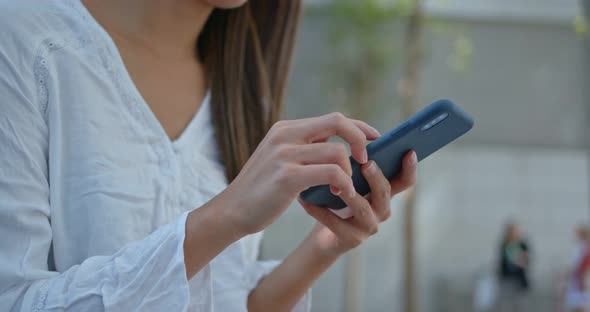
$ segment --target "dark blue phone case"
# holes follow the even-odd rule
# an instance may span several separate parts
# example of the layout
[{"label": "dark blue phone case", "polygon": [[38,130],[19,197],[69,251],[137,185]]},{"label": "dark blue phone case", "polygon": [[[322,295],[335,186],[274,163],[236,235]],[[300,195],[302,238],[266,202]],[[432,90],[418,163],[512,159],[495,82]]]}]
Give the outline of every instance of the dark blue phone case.
[{"label": "dark blue phone case", "polygon": [[[367,145],[368,158],[375,161],[389,180],[398,174],[401,168],[401,162],[405,154],[411,150],[415,151],[419,161],[425,158],[461,136],[470,130],[474,123],[473,118],[458,106],[449,100],[440,100],[431,104],[394,129]],[[347,206],[339,197],[331,194],[328,184],[309,188],[301,193],[302,200],[315,205],[332,209],[341,209]],[[350,157],[353,173],[352,179],[357,192],[364,196],[370,192],[370,187],[360,171],[360,164]],[[439,122],[431,126],[428,125],[440,117]]]}]

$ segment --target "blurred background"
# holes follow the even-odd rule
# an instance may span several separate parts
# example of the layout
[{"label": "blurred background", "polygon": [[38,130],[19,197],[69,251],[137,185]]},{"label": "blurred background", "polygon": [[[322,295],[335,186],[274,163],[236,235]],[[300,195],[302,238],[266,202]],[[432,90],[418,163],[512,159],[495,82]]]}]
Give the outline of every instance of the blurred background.
[{"label": "blurred background", "polygon": [[[590,1],[575,0],[304,0],[305,8],[289,89],[285,117],[290,119],[315,116],[334,111],[367,121],[382,131],[387,131],[424,106],[440,98],[450,98],[476,118],[475,128],[464,137],[422,162],[419,167],[419,181],[416,189],[397,196],[392,202],[393,215],[368,242],[338,262],[314,287],[312,311],[477,311],[474,298],[486,292],[486,282],[496,275],[503,231],[507,222],[516,222],[529,247],[529,274],[531,286],[524,311],[563,311],[562,285],[576,246],[574,226],[590,222],[590,49],[587,19],[590,9]],[[282,218],[266,231],[262,252],[262,258],[284,258],[314,225],[312,220],[296,202]]]}]

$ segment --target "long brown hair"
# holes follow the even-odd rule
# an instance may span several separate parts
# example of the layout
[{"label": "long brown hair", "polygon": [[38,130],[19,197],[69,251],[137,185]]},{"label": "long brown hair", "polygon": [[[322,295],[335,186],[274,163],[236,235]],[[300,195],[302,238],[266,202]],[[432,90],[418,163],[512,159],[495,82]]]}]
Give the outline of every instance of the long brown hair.
[{"label": "long brown hair", "polygon": [[205,65],[210,82],[211,94],[211,102],[217,142],[221,150],[227,177],[230,182],[235,178],[271,126],[280,116],[286,83],[292,56],[297,27],[300,17],[301,5],[300,0],[252,0],[240,8],[228,10],[216,9],[209,18],[200,36],[198,43],[199,56]]}]

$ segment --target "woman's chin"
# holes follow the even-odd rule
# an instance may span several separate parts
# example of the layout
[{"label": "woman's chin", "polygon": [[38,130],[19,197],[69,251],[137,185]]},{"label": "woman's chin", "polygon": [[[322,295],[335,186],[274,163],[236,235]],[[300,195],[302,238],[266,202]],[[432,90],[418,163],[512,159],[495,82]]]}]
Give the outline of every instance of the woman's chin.
[{"label": "woman's chin", "polygon": [[201,0],[208,4],[216,8],[225,9],[230,9],[239,7],[245,4],[248,0]]}]

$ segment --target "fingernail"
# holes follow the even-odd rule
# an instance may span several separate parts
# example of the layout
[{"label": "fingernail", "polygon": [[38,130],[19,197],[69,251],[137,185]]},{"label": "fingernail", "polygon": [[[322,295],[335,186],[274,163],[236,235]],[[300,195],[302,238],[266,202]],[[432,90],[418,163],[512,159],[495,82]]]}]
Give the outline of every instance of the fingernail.
[{"label": "fingernail", "polygon": [[418,162],[416,153],[413,151],[412,150],[412,154],[410,158],[410,165],[415,166],[417,163]]},{"label": "fingernail", "polygon": [[342,193],[340,189],[336,187],[330,186],[330,189],[333,195],[338,196]]},{"label": "fingernail", "polygon": [[370,130],[375,134],[373,135],[380,136],[381,136],[381,133],[376,129],[371,126],[369,126]]},{"label": "fingernail", "polygon": [[368,154],[366,148],[363,150],[363,154],[362,159],[363,164],[367,162],[368,160]]},{"label": "fingernail", "polygon": [[365,169],[367,174],[372,176],[373,175],[375,174],[376,170],[376,165],[374,161],[371,161],[368,167]]}]

